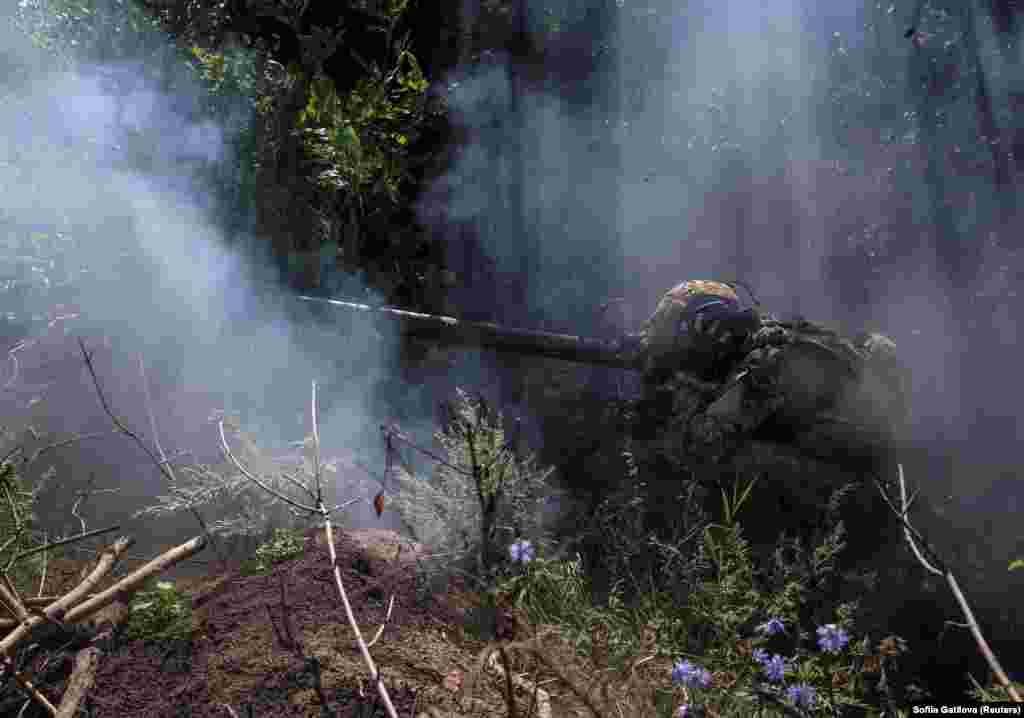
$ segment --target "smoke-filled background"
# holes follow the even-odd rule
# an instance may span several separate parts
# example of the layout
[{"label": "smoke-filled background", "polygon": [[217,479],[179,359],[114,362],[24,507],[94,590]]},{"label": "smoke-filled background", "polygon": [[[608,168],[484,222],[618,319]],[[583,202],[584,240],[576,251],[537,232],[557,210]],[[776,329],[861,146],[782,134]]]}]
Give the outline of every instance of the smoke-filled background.
[{"label": "smoke-filled background", "polygon": [[[414,198],[415,220],[432,232],[457,280],[447,295],[448,310],[465,317],[593,335],[635,331],[665,290],[685,278],[737,279],[749,284],[767,310],[890,334],[912,372],[913,454],[906,463],[949,525],[973,541],[961,550],[985,578],[977,597],[1007,616],[1021,587],[1004,569],[1024,548],[1012,522],[1019,500],[1020,389],[1017,385],[1020,258],[1015,165],[1001,184],[981,128],[980,85],[1006,137],[1018,127],[1013,103],[1022,90],[1018,47],[998,34],[990,16],[955,3],[672,2],[528,2],[522,6],[520,40],[533,51],[465,48],[460,60],[431,77],[430,95],[445,101],[454,128],[450,162]],[[4,249],[14,258],[26,236],[52,243],[75,294],[78,325],[96,355],[102,385],[117,414],[148,437],[150,427],[137,355],[143,355],[162,441],[170,453],[188,451],[201,461],[220,461],[211,414],[230,410],[273,452],[307,434],[310,381],[322,383],[322,432],[327,452],[381,462],[380,423],[393,420],[428,438],[436,400],[460,383],[496,393],[508,411],[524,416],[535,447],[545,442],[518,385],[517,360],[470,352],[443,374],[400,367],[394,330],[383,323],[318,317],[295,303],[256,224],[257,207],[224,204],[223,186],[246,181],[238,154],[252,115],[245,103],[211,121],[202,109],[206,90],[176,62],[172,43],[154,36],[145,54],[121,47],[108,36],[82,39],[118,48],[61,66],[5,17],[0,45],[6,78],[0,116],[0,212],[14,243]],[[63,472],[121,492],[90,503],[94,526],[110,523],[160,493],[162,479],[142,452],[120,437],[92,438],[53,458]],[[101,431],[109,425],[72,342],[49,360],[53,387],[11,396],[12,406],[32,406],[45,429],[68,433]],[[379,300],[358,276],[342,277],[328,264],[321,288]],[[195,529],[149,523],[143,530],[156,546]],[[366,479],[350,465],[333,488],[340,500]],[[54,496],[54,526],[66,526],[71,494]],[[465,25],[486,19],[484,9],[462,2]]]},{"label": "smoke-filled background", "polygon": [[[463,225],[471,224],[508,287],[486,281],[452,291],[458,307],[578,333],[597,333],[610,318],[600,305],[619,297],[620,328],[635,332],[665,289],[688,277],[718,277],[745,281],[769,311],[839,324],[850,331],[877,330],[893,336],[913,374],[913,434],[932,454],[958,462],[920,480],[928,486],[947,481],[956,501],[975,506],[994,479],[1014,476],[1021,412],[1011,377],[1018,356],[1014,254],[1021,227],[998,222],[999,202],[1020,197],[1017,188],[995,187],[977,142],[976,83],[967,51],[951,49],[963,38],[958,7],[929,3],[916,21],[913,4],[828,4],[795,2],[627,3],[615,9],[571,3],[529,4],[528,26],[545,51],[545,67],[522,66],[491,53],[470,70],[452,73],[445,86],[454,118],[468,137],[451,170],[421,200],[419,216],[428,222],[444,219],[450,264],[468,276],[473,270],[461,255]],[[1000,55],[990,17],[972,13],[970,27],[987,53],[979,69],[1000,119],[1011,129],[1017,120],[1006,110],[1021,81],[1015,50]],[[931,141],[919,115],[930,109],[918,97],[918,82],[932,83],[956,61],[963,64],[939,117],[944,134]],[[942,142],[939,154],[979,154],[954,165],[938,190],[928,172],[929,141]],[[1020,489],[1004,480],[991,510],[1013,506]],[[945,192],[937,220],[934,195]],[[941,225],[945,211],[952,211],[950,227]],[[974,461],[986,471],[963,472]]]},{"label": "smoke-filled background", "polygon": [[[53,62],[12,21],[8,7],[0,39],[7,97],[0,112],[0,214],[7,229],[7,312],[20,318],[37,311],[26,345],[5,368],[7,427],[16,430],[28,422],[58,438],[80,434],[88,438],[48,454],[36,470],[55,465],[58,477],[40,504],[40,520],[52,531],[79,530],[71,511],[80,489],[115,489],[87,500],[79,510],[93,529],[119,522],[139,540],[136,551],[144,556],[198,531],[193,519],[131,521],[130,514],[168,491],[165,481],[148,456],[126,437],[115,435],[73,337],[81,336],[94,357],[100,385],[113,412],[152,447],[151,407],[160,441],[174,463],[222,463],[215,417],[236,415],[269,454],[298,453],[288,445],[310,434],[311,381],[320,382],[320,430],[326,458],[368,447],[380,454],[379,424],[390,415],[378,402],[377,388],[392,380],[394,347],[388,326],[356,321],[334,326],[330,334],[309,330],[309,314],[286,296],[268,252],[255,249],[250,218],[226,217],[217,179],[238,176],[237,138],[253,120],[244,101],[221,111],[218,125],[202,107],[209,91],[182,61],[168,38],[144,24],[139,48],[117,48],[117,36],[89,38],[98,45],[112,43],[110,62],[83,61]],[[17,291],[35,272],[46,272],[48,296],[67,299],[41,317],[29,290]],[[356,494],[352,465],[330,477],[327,503]],[[55,258],[40,270],[25,258],[49,253]],[[368,520],[368,506],[351,510],[349,521]],[[16,329],[10,329],[9,345],[21,339]]]},{"label": "smoke-filled background", "polygon": [[451,169],[420,198],[420,217],[445,234],[451,266],[467,277],[474,272],[466,248],[467,225],[497,267],[501,282],[468,282],[452,293],[455,305],[514,323],[531,323],[580,334],[636,330],[666,289],[689,277],[737,279],[748,283],[768,311],[833,323],[849,332],[880,331],[892,337],[911,371],[912,451],[902,455],[910,480],[919,483],[941,521],[922,519],[926,533],[971,575],[977,602],[1009,625],[1020,625],[1012,600],[1022,583],[1006,566],[1024,547],[1014,521],[1024,490],[1020,479],[1021,395],[1013,378],[1021,357],[1018,330],[1020,276],[1019,161],[994,158],[989,142],[1005,150],[1019,131],[1020,48],[983,8],[974,3],[624,2],[616,3],[528,3],[530,39],[542,48],[543,66],[485,52],[474,67],[450,74],[444,90],[466,139]]}]

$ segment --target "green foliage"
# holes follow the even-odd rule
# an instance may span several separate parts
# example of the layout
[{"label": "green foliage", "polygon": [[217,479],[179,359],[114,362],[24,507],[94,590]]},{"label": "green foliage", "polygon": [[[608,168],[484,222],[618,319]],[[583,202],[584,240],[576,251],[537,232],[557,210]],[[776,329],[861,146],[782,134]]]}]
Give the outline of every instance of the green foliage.
[{"label": "green foliage", "polygon": [[[386,71],[372,63],[351,92],[340,95],[330,79],[322,75],[308,78],[306,104],[296,119],[296,128],[302,135],[307,153],[314,159],[329,166],[318,175],[318,184],[325,189],[345,190],[363,197],[380,192],[392,202],[397,202],[401,186],[412,178],[407,169],[408,147],[416,139],[420,129],[430,116],[426,101],[428,83],[416,58],[405,41],[387,49],[395,59]],[[392,1],[385,4],[385,21],[393,30],[409,3]],[[291,67],[293,73],[304,79],[300,70]]]},{"label": "green foliage", "polygon": [[444,451],[447,465],[439,464],[431,478],[423,479],[403,471],[397,472],[398,488],[394,501],[395,508],[420,542],[438,550],[464,556],[475,548],[485,555],[483,561],[488,569],[497,557],[499,531],[506,532],[510,544],[516,529],[535,543],[544,543],[546,531],[542,509],[546,500],[555,493],[549,482],[552,469],[540,469],[533,455],[518,456],[506,440],[501,414],[491,409],[484,400],[459,389],[453,402],[448,404],[445,427],[434,436]]},{"label": "green foliage", "polygon": [[239,100],[256,109],[266,106],[267,98],[259,98],[257,94],[257,71],[255,55],[252,51],[239,48],[232,48],[219,52],[212,52],[193,46],[189,51],[193,60],[193,66],[206,91],[208,113],[216,119],[228,119],[224,116],[230,109],[231,103]]},{"label": "green foliage", "polygon": [[[646,521],[648,510],[647,487],[640,477],[639,470],[628,439],[619,454],[627,479],[609,492],[589,514],[589,524],[584,535],[597,546],[597,555],[588,557],[607,573],[608,585],[617,580],[626,581],[631,589],[638,592],[646,590],[656,575],[679,557],[674,548],[661,544],[648,528]],[[688,503],[681,511],[683,521],[690,520],[689,511],[691,507]],[[681,577],[665,574],[669,581]]]},{"label": "green foliage", "polygon": [[186,640],[190,638],[193,627],[191,601],[169,582],[161,581],[152,584],[135,595],[130,604],[130,613],[125,630],[125,636],[132,640],[159,641]]},{"label": "green foliage", "polygon": [[539,558],[525,564],[522,569],[498,584],[497,591],[506,603],[526,611],[534,623],[578,623],[590,610],[591,596],[587,580],[582,569],[582,559],[578,556],[569,562]]},{"label": "green foliage", "polygon": [[[602,655],[609,665],[629,671],[639,656],[662,656],[708,668],[710,685],[689,688],[685,698],[678,691],[665,693],[675,697],[674,709],[682,701],[708,708],[708,714],[730,718],[784,715],[772,699],[793,706],[786,690],[803,684],[815,690],[815,703],[805,716],[841,716],[866,710],[869,716],[891,709],[876,666],[885,659],[865,636],[854,640],[857,601],[837,601],[830,588],[845,534],[836,513],[848,487],[836,491],[825,509],[825,529],[810,549],[781,535],[771,565],[758,565],[740,527],[740,511],[756,497],[751,482],[738,482],[731,492],[723,491],[722,520],[693,532],[700,539],[692,546],[685,535],[674,544],[657,546],[675,563],[671,575],[692,586],[684,601],[676,600],[671,591],[655,587],[626,604],[619,589],[632,576],[620,574],[605,607],[587,607],[588,579],[576,566],[536,559],[499,585],[499,595],[526,609],[533,622],[556,623],[582,655]],[[775,655],[781,675],[771,681],[766,661]],[[898,654],[906,649],[903,639],[891,638]],[[655,715],[669,715],[660,698]],[[769,630],[771,620],[780,621],[781,630]],[[907,686],[908,695],[921,695],[914,686]]]},{"label": "green foliage", "polygon": [[251,569],[257,573],[264,573],[270,570],[273,566],[301,556],[305,550],[306,539],[300,531],[285,529],[276,529],[273,534],[273,538],[259,547],[255,553],[254,561],[251,565]]},{"label": "green foliage", "polygon": [[38,576],[42,558],[40,554],[12,563],[18,554],[39,545],[38,541],[33,537],[32,526],[35,520],[34,507],[35,496],[19,476],[13,463],[6,461],[0,464],[0,569],[7,571],[17,589],[25,591],[31,590]]},{"label": "green foliage", "polygon": [[56,66],[71,67],[81,62],[107,62],[144,57],[157,50],[169,48],[170,42],[157,21],[136,0],[25,0],[19,3],[18,23],[38,47],[46,51]]},{"label": "green foliage", "polygon": [[[974,699],[980,702],[987,703],[998,702],[1007,703],[1011,702],[1011,697],[1008,691],[1002,686],[994,683],[987,687],[981,686],[973,676],[969,676],[974,687],[968,692]],[[1024,693],[1024,683],[1010,680],[1011,683],[1018,693]]]},{"label": "green foliage", "polygon": [[693,625],[702,626],[702,641],[725,641],[739,634],[740,627],[750,622],[756,614],[758,597],[754,584],[754,574],[748,544],[743,538],[736,517],[748,497],[756,480],[752,480],[743,491],[739,491],[739,482],[735,485],[731,501],[723,491],[723,523],[706,526],[700,549],[712,559],[718,580],[701,583],[691,597],[689,606]]},{"label": "green foliage", "polygon": [[393,71],[385,76],[378,74],[361,80],[353,91],[340,97],[330,80],[321,76],[310,81],[307,105],[298,117],[297,124],[304,139],[307,152],[315,159],[330,166],[318,176],[318,183],[326,189],[347,190],[363,195],[378,187],[392,201],[397,201],[403,183],[412,179],[406,168],[407,148],[426,119],[424,102],[427,83],[413,55],[403,50]]}]

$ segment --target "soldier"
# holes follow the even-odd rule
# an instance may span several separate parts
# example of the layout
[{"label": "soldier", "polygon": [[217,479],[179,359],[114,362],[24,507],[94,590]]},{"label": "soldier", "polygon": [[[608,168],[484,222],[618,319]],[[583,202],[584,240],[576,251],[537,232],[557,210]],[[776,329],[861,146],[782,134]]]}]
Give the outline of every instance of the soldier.
[{"label": "soldier", "polygon": [[[703,453],[719,454],[710,445],[737,444],[772,418],[798,435],[816,429],[835,441],[826,452],[867,441],[873,445],[885,444],[888,430],[898,429],[904,414],[904,390],[892,340],[874,333],[850,342],[832,330],[807,320],[783,321],[752,308],[742,308],[734,287],[724,282],[689,279],[666,293],[640,334],[648,411],[663,415],[686,417],[684,433],[694,439]],[[824,437],[808,439],[814,446],[824,446]]]}]

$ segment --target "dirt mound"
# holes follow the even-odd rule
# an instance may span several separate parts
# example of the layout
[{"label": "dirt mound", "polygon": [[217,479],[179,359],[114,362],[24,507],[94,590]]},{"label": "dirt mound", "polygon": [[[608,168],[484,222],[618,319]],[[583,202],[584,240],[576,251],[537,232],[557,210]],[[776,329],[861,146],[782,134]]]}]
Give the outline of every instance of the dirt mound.
[{"label": "dirt mound", "polygon": [[[181,645],[129,643],[104,656],[89,700],[99,716],[151,718],[229,716],[228,706],[239,716],[321,716],[316,687],[318,677],[333,716],[384,716],[383,708],[372,709],[376,699],[339,599],[322,530],[307,533],[307,551],[301,558],[278,565],[267,575],[245,576],[235,572],[196,582],[191,589],[195,622],[192,640]],[[334,532],[343,581],[365,637],[369,642],[385,619],[390,598],[394,595],[394,609],[379,641],[372,650],[399,715],[408,716],[443,697],[445,676],[453,669],[467,668],[482,644],[464,641],[452,627],[460,624],[459,610],[417,593],[414,555],[423,551],[391,531]],[[293,638],[302,647],[299,651],[285,647]]]}]

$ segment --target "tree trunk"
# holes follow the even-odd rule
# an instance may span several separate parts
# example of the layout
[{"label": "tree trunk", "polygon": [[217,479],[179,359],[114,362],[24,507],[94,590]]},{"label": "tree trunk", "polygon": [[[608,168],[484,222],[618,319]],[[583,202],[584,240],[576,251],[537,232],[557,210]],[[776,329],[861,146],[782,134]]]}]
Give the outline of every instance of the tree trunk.
[{"label": "tree trunk", "polygon": [[993,167],[993,178],[999,209],[1000,241],[1016,246],[1020,245],[1020,239],[1008,231],[1015,212],[1015,195],[1009,163],[1008,149],[994,115],[991,96],[979,50],[974,11],[972,2],[963,2],[961,8],[961,17],[964,42],[971,68],[975,75],[976,87],[975,95],[978,126],[981,141],[988,145],[992,157]]}]

